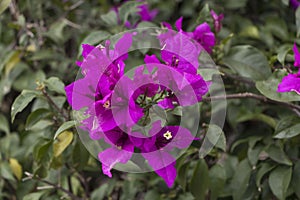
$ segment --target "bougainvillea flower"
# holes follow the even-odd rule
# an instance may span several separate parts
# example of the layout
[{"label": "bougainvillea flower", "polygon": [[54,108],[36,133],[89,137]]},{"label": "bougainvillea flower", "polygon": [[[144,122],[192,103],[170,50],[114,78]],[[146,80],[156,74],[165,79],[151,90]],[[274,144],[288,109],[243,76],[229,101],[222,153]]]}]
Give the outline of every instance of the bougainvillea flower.
[{"label": "bougainvillea flower", "polygon": [[111,146],[111,147],[103,151],[98,154],[98,158],[102,164],[102,169],[103,173],[110,177],[112,177],[111,170],[114,166],[114,165],[118,163],[122,163],[124,164],[128,162],[132,156],[132,155],[134,151],[134,146],[130,140],[127,133],[123,132],[122,130],[117,127],[116,128],[110,131],[104,133],[106,137],[106,142],[112,145]]},{"label": "bougainvillea flower", "polygon": [[212,9],[210,13],[213,19],[214,23],[214,28],[216,33],[220,32],[220,31],[222,27],[222,21],[224,18],[224,14],[217,15]]},{"label": "bougainvillea flower", "polygon": [[152,21],[158,13],[158,10],[157,9],[149,10],[148,4],[143,4],[139,6],[138,5],[139,12],[138,10],[137,14],[140,15],[142,21]]},{"label": "bougainvillea flower", "polygon": [[168,126],[161,128],[160,125],[160,121],[158,121],[153,123],[153,126],[149,133],[152,137],[146,138],[141,149],[143,157],[147,160],[149,164],[157,174],[163,178],[169,187],[173,187],[172,186],[176,178],[175,158],[171,154],[171,152],[174,148],[183,149],[188,147],[194,139],[193,135],[192,135],[188,129],[178,126]]},{"label": "bougainvillea flower", "polygon": [[289,2],[291,7],[296,10],[300,5],[300,2],[297,0],[290,0]]},{"label": "bougainvillea flower", "polygon": [[[116,83],[124,73],[124,69],[125,65],[123,61],[127,58],[127,54],[132,42],[132,34],[126,33],[123,37],[119,39],[115,46],[114,50],[110,50],[110,42],[106,40],[105,46],[94,47],[89,45],[83,45],[83,55],[84,59],[80,66],[82,70],[83,78],[76,81],[65,87],[68,102],[74,110],[79,110],[83,108],[87,108],[85,112],[89,117],[82,122],[90,132],[94,134],[97,131],[104,130],[106,131],[115,127],[116,126],[110,109],[111,101],[111,96]],[[99,126],[91,125],[95,123],[95,115],[98,119]],[[96,136],[91,138],[97,138]]]},{"label": "bougainvillea flower", "polygon": [[[278,86],[277,92],[289,92],[293,91],[300,95],[300,68],[297,74],[289,74],[283,78],[281,82]],[[300,66],[300,54],[296,44],[296,42],[293,47],[294,57],[294,66],[299,68]]]},{"label": "bougainvillea flower", "polygon": [[[184,32],[182,29],[182,22],[183,18],[181,16],[175,23],[175,24],[177,31],[185,35],[186,35],[195,40],[209,53],[212,53],[212,48],[215,44],[215,36],[213,32],[211,30],[209,25],[205,22],[197,26],[195,30],[192,32]],[[163,24],[166,28],[167,26],[168,31],[165,33],[160,34],[159,37],[160,40],[165,40],[175,35],[174,32],[170,31],[172,28],[172,27],[169,23],[163,22]]]},{"label": "bougainvillea flower", "polygon": [[300,54],[296,44],[295,42],[293,47],[294,57],[294,66],[296,67],[300,67]]},{"label": "bougainvillea flower", "polygon": [[290,74],[284,77],[281,82],[278,86],[277,92],[289,92],[293,91],[300,95],[300,73],[296,73],[298,74]]},{"label": "bougainvillea flower", "polygon": [[[180,104],[182,106],[188,106],[193,105],[198,102],[202,100],[202,96],[204,96],[208,91],[209,83],[205,82],[202,77],[198,74],[192,74],[196,72],[183,69],[179,69],[174,66],[167,67],[158,63],[159,62],[158,58],[154,55],[146,55],[144,60],[147,67],[153,69],[155,66],[157,70],[156,75],[157,83],[161,86],[162,90],[166,88],[167,94],[165,98],[158,102],[158,105],[165,109],[174,109],[174,103]],[[189,71],[191,73],[185,73]]]},{"label": "bougainvillea flower", "polygon": [[118,126],[121,126],[130,127],[136,124],[143,115],[143,110],[140,106],[136,104],[135,99],[133,99],[134,89],[134,83],[132,80],[125,76],[123,76],[119,81],[115,88],[114,87],[114,92],[112,96],[111,108],[113,113],[113,116]]},{"label": "bougainvillea flower", "polygon": [[207,52],[210,53],[212,52],[212,48],[215,44],[215,36],[211,30],[209,26],[205,21],[203,24],[201,24],[198,26],[196,28],[193,32],[193,39],[194,39],[200,43]]}]

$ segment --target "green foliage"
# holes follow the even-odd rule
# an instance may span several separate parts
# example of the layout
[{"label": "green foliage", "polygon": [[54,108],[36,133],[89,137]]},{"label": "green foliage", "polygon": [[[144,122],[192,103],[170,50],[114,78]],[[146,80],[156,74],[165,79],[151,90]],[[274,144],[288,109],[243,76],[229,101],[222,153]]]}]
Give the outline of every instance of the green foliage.
[{"label": "green foliage", "polygon": [[[295,72],[292,48],[294,42],[300,45],[300,9],[294,10],[290,8],[288,0],[271,0],[264,2],[257,0],[167,1],[148,0],[149,7],[160,9],[156,20],[149,22],[139,22],[136,13],[141,2],[131,1],[121,4],[118,0],[110,1],[90,1],[0,0],[0,167],[0,199],[50,200],[55,199],[147,199],[191,200],[196,199],[300,199],[300,148],[300,128],[299,107],[300,95],[294,92],[278,93],[277,88],[283,77],[291,71]],[[102,175],[100,162],[90,154],[82,143],[75,129],[77,125],[72,119],[71,109],[66,100],[64,87],[74,80],[78,71],[75,65],[75,60],[81,60],[82,44],[98,45],[110,36],[127,30],[123,23],[129,20],[139,28],[160,27],[160,22],[165,21],[173,25],[180,16],[184,16],[183,30],[191,31],[202,22],[208,22],[213,31],[213,21],[210,14],[211,9],[224,14],[223,27],[216,35],[216,45],[211,56],[218,69],[199,70],[206,80],[214,80],[216,74],[220,74],[223,79],[227,95],[227,113],[223,128],[211,123],[211,104],[207,101],[201,102],[201,118],[197,138],[176,162],[177,175],[175,186],[169,189],[156,173],[131,174],[114,170],[112,179]],[[179,119],[183,114],[180,107],[167,113]],[[117,4],[121,5],[118,16],[110,7]],[[142,49],[142,55],[152,51],[148,49]],[[139,62],[144,58],[137,55],[135,62]],[[165,116],[157,109],[156,117]],[[216,113],[223,108],[219,103]],[[203,152],[198,150],[204,144]]]}]

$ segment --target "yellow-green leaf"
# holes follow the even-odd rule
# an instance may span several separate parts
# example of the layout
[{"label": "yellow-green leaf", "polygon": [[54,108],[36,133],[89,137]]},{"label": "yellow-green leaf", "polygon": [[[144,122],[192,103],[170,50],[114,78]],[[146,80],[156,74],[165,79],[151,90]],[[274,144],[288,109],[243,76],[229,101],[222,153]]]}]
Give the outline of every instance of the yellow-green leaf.
[{"label": "yellow-green leaf", "polygon": [[69,131],[65,131],[58,135],[58,136],[56,140],[53,144],[53,153],[55,157],[58,157],[68,146],[72,141],[73,137],[73,132]]},{"label": "yellow-green leaf", "polygon": [[15,158],[10,158],[9,161],[10,167],[13,173],[18,179],[19,180],[21,180],[22,176],[22,167],[19,163],[18,160],[14,159]]},{"label": "yellow-green leaf", "polygon": [[11,1],[12,0],[0,0],[0,15],[3,11],[4,13],[4,9],[5,11],[6,9],[9,5]]}]

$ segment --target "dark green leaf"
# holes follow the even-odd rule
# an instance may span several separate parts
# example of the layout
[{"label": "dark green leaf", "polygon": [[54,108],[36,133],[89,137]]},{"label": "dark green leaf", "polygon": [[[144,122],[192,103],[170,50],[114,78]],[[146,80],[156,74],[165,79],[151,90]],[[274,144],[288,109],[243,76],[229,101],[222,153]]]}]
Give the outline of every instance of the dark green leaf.
[{"label": "dark green leaf", "polygon": [[243,196],[247,188],[247,184],[248,185],[251,173],[251,167],[248,161],[248,159],[244,159],[244,160],[240,162],[236,169],[231,185],[233,195],[233,199],[236,200],[242,199]]},{"label": "dark green leaf", "polygon": [[11,122],[13,122],[17,113],[21,112],[39,93],[36,91],[27,90],[23,90],[21,94],[16,98],[11,108]]},{"label": "dark green leaf", "polygon": [[236,46],[230,49],[228,55],[223,58],[223,63],[227,66],[229,67],[235,72],[242,76],[256,80],[262,80],[266,79],[271,75],[271,71],[266,56],[259,50],[254,47],[247,45],[242,45],[240,46]]},{"label": "dark green leaf", "polygon": [[41,195],[45,194],[45,191],[41,191],[43,192],[36,192],[28,194],[23,197],[23,200],[38,200],[43,196]]},{"label": "dark green leaf", "polygon": [[[108,32],[104,31],[94,31],[90,33],[89,33],[83,40],[81,44],[86,44],[93,45],[97,45],[102,41],[108,38],[111,35]],[[82,51],[82,47],[80,44],[80,46],[79,50],[78,55],[81,55]]]},{"label": "dark green leaf", "polygon": [[160,196],[160,194],[155,190],[149,190],[151,191],[147,191],[146,196],[145,194],[144,200],[155,200],[153,199],[157,200],[161,199]]},{"label": "dark green leaf", "polygon": [[260,167],[257,172],[256,179],[256,185],[258,188],[261,187],[261,181],[264,175],[270,171],[274,168],[276,167],[276,165],[272,165],[268,163],[262,163],[262,165]]},{"label": "dark green leaf", "polygon": [[109,11],[107,14],[101,15],[101,18],[107,25],[114,26],[118,24],[117,16],[115,11]]},{"label": "dark green leaf", "polygon": [[107,195],[107,191],[108,185],[106,182],[105,184],[103,184],[92,192],[91,196],[91,200],[101,200]]},{"label": "dark green leaf", "polygon": [[197,164],[194,170],[192,178],[190,184],[190,190],[196,199],[197,200],[204,200],[205,198],[209,183],[208,168],[206,163],[204,159],[200,159]]},{"label": "dark green leaf", "polygon": [[141,5],[142,3],[143,2],[130,1],[128,2],[127,2],[121,5],[121,7],[119,9],[119,13],[120,21],[121,19],[122,23],[124,23],[128,20],[128,16],[132,14],[135,14],[138,10],[137,6]]},{"label": "dark green leaf", "polygon": [[246,6],[248,0],[227,0],[224,2],[226,2],[224,6],[225,7],[229,9],[238,9],[242,8]]},{"label": "dark green leaf", "polygon": [[15,181],[15,179],[13,175],[13,173],[8,163],[1,161],[0,164],[0,173],[1,177],[2,177],[8,180]]},{"label": "dark green leaf", "polygon": [[276,135],[273,137],[280,139],[287,138],[291,138],[296,136],[300,134],[300,124],[295,124],[297,125],[294,125],[290,127],[288,127],[288,128],[281,131]]},{"label": "dark green leaf", "polygon": [[280,101],[300,101],[300,96],[293,92],[289,92],[281,93],[277,92],[277,88],[282,78],[285,74],[284,71],[280,70],[275,71],[272,76],[268,79],[264,81],[260,81],[256,82],[256,87],[260,92],[260,93],[269,98],[273,100]]},{"label": "dark green leaf", "polygon": [[291,180],[292,170],[292,169],[293,168],[289,167],[278,166],[276,169],[271,172],[269,179],[269,184],[272,191],[275,196],[280,200],[284,200],[286,197],[287,190]]},{"label": "dark green leaf", "polygon": [[45,87],[46,85],[48,89],[52,91],[57,92],[57,93],[65,95],[65,91],[64,89],[65,85],[64,84],[59,78],[55,77],[52,77],[48,78],[45,82],[44,80]]},{"label": "dark green leaf", "polygon": [[282,149],[282,148],[279,147],[274,145],[271,145],[266,151],[269,155],[270,158],[275,161],[279,163],[284,164],[290,166],[292,165],[292,163],[288,157],[287,157],[285,153]]},{"label": "dark green leaf", "polygon": [[258,145],[254,148],[248,148],[247,156],[248,156],[249,161],[252,166],[256,166],[257,163],[259,159],[259,156],[262,151],[264,147],[265,146],[259,145]]},{"label": "dark green leaf", "polygon": [[38,109],[31,113],[30,114],[27,118],[26,120],[26,124],[25,125],[26,129],[29,129],[39,121],[42,119],[43,119],[48,116],[49,116],[50,113],[48,109],[40,108],[42,109]]},{"label": "dark green leaf", "polygon": [[4,131],[7,135],[8,134],[10,133],[10,129],[8,121],[4,115],[0,114],[0,131]]},{"label": "dark green leaf", "polygon": [[299,188],[300,182],[300,161],[297,161],[294,166],[292,177],[292,183],[291,181],[292,187],[293,189],[298,198],[300,198],[300,192]]},{"label": "dark green leaf", "polygon": [[216,164],[209,170],[209,177],[210,183],[209,181],[210,195],[210,199],[215,200],[218,198],[218,197],[222,192],[224,188],[226,180],[226,172],[223,166]]}]

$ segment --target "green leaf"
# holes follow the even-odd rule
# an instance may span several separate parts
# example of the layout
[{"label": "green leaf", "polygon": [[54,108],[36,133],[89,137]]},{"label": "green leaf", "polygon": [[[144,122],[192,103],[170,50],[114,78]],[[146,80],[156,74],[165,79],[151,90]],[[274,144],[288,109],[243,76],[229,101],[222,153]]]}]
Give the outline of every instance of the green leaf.
[{"label": "green leaf", "polygon": [[13,175],[13,173],[8,163],[6,162],[1,161],[0,164],[0,176],[8,180],[15,181],[15,179]]},{"label": "green leaf", "polygon": [[[110,35],[111,34],[106,31],[94,31],[90,33],[83,39],[84,40],[80,43],[83,44],[98,45],[100,42],[106,39],[110,36]],[[83,50],[81,44],[79,50],[78,55],[81,55]]]},{"label": "green leaf", "polygon": [[55,142],[53,144],[53,153],[54,157],[58,157],[69,145],[72,142],[73,138],[73,132],[69,131],[65,131],[61,133],[60,133],[57,138]]},{"label": "green leaf", "polygon": [[113,26],[117,25],[118,23],[117,15],[115,11],[109,11],[108,13],[101,15],[101,18],[104,22],[105,23],[108,25]]},{"label": "green leaf", "polygon": [[209,171],[209,177],[210,183],[209,181],[210,195],[210,199],[212,200],[216,200],[218,197],[222,192],[224,188],[226,180],[226,172],[223,166],[219,165],[220,164],[215,164]]},{"label": "green leaf", "polygon": [[58,129],[55,133],[54,137],[54,141],[58,136],[58,135],[64,131],[65,131],[76,125],[76,122],[74,121],[66,121],[68,122],[64,122]]},{"label": "green leaf", "polygon": [[226,139],[225,135],[223,131],[219,126],[212,124],[210,125],[209,126],[208,131],[206,135],[206,136],[211,143],[211,144],[216,146],[218,148],[223,149],[221,150],[226,151]]},{"label": "green leaf", "polygon": [[147,193],[145,195],[144,200],[155,200],[153,199],[157,200],[161,199],[160,196],[160,194],[155,190],[149,190],[151,191],[147,191]]},{"label": "green leaf", "polygon": [[298,7],[295,13],[296,26],[297,30],[297,37],[299,37],[300,33],[300,8]]},{"label": "green leaf", "polygon": [[268,61],[265,55],[259,50],[249,45],[239,45],[241,46],[236,46],[230,49],[229,53],[222,60],[224,64],[240,75],[248,78],[252,78],[254,80],[263,80],[268,78],[271,74],[271,70],[269,66]]},{"label": "green leaf", "polygon": [[42,195],[46,193],[43,191],[41,192],[36,192],[28,194],[23,197],[23,200],[39,200],[42,196]]},{"label": "green leaf", "polygon": [[205,4],[199,13],[197,20],[197,24],[202,24],[200,23],[207,22],[209,18],[210,20],[211,18],[210,9],[208,4]]},{"label": "green leaf", "polygon": [[272,171],[269,177],[269,182],[270,188],[274,195],[280,200],[284,200],[286,197],[287,190],[291,180],[292,170],[292,168],[291,167],[287,167],[279,166],[274,170]]},{"label": "green leaf", "polygon": [[283,130],[276,135],[275,134],[274,138],[282,139],[286,138],[285,139],[294,137],[300,134],[300,124],[295,124],[297,125],[294,125],[288,128]]},{"label": "green leaf", "polygon": [[264,147],[265,146],[259,145],[258,145],[254,148],[248,148],[247,156],[248,156],[249,161],[252,166],[256,166],[257,163],[259,159],[259,156],[262,151]]},{"label": "green leaf", "polygon": [[226,0],[225,3],[224,7],[230,9],[238,9],[242,8],[246,6],[248,0]]},{"label": "green leaf", "polygon": [[200,159],[197,164],[194,170],[192,178],[190,184],[190,190],[191,192],[194,196],[196,200],[204,200],[205,198],[209,183],[208,168],[206,163],[204,159]]},{"label": "green leaf", "polygon": [[278,50],[277,59],[282,65],[285,65],[285,59],[288,53],[291,49],[291,46],[289,45],[285,45],[281,46]]},{"label": "green leaf", "polygon": [[276,165],[272,165],[268,163],[262,163],[260,167],[257,172],[256,179],[256,185],[258,188],[261,187],[261,181],[264,175],[265,175],[270,171],[276,167]]},{"label": "green leaf", "polygon": [[49,116],[50,113],[48,109],[42,108],[40,109],[38,109],[31,113],[30,114],[27,118],[26,121],[25,128],[28,129],[32,128],[32,126],[36,124],[36,123],[42,119],[43,119],[48,116]]},{"label": "green leaf", "polygon": [[300,182],[300,162],[299,160],[295,163],[294,170],[293,168],[292,180],[291,184],[294,191],[298,198],[300,198],[300,192],[299,188]]},{"label": "green leaf", "polygon": [[251,173],[251,167],[247,159],[242,160],[237,167],[231,183],[233,198],[235,200],[244,199],[242,198],[247,188],[249,181]]},{"label": "green leaf", "polygon": [[286,74],[285,71],[281,70],[276,70],[271,77],[264,81],[260,81],[256,82],[256,87],[259,91],[260,93],[269,98],[273,100],[280,101],[300,101],[300,95],[299,95],[294,92],[289,92],[281,93],[277,92],[277,88],[283,77]]},{"label": "green leaf", "polygon": [[105,195],[106,197],[107,195],[108,184],[106,183],[103,184],[92,192],[91,195],[91,200],[100,200],[104,199]]},{"label": "green leaf", "polygon": [[57,43],[59,43],[63,41],[64,37],[63,31],[64,27],[68,24],[67,23],[65,19],[60,19],[52,24],[51,25],[48,32],[47,32],[43,34],[50,38]]},{"label": "green leaf", "polygon": [[17,113],[21,112],[39,93],[36,91],[27,90],[23,90],[20,95],[16,98],[11,108],[11,122],[13,122]]},{"label": "green leaf", "polygon": [[278,38],[279,38],[284,41],[288,39],[289,35],[288,33],[288,29],[286,24],[285,21],[277,16],[275,17],[267,17],[266,22],[266,27],[272,34]]},{"label": "green leaf", "polygon": [[55,77],[51,77],[49,78],[45,81],[44,82],[45,86],[47,86],[47,88],[51,91],[57,92],[57,93],[65,95],[65,91],[64,89],[65,85],[64,84],[59,78]]},{"label": "green leaf", "polygon": [[0,114],[0,131],[4,131],[7,135],[8,134],[10,133],[10,129],[8,121],[4,115]]},{"label": "green leaf", "polygon": [[131,1],[128,2],[127,2],[121,5],[121,7],[119,9],[119,16],[122,23],[125,23],[128,19],[129,15],[134,14],[138,11],[137,5],[138,6],[144,3],[141,2]]},{"label": "green leaf", "polygon": [[77,142],[74,147],[72,155],[73,167],[74,167],[79,170],[84,168],[87,164],[89,159],[90,154],[80,141],[77,141]]},{"label": "green leaf", "polygon": [[266,151],[269,155],[270,158],[275,161],[279,163],[284,164],[290,166],[292,165],[292,163],[288,157],[286,155],[282,149],[282,148],[279,147],[274,145],[271,145]]},{"label": "green leaf", "polygon": [[186,190],[187,177],[187,173],[188,169],[190,163],[184,163],[178,170],[178,175],[177,180],[179,184],[180,184],[184,191]]},{"label": "green leaf", "polygon": [[0,0],[0,15],[7,9],[11,1],[12,0]]}]

